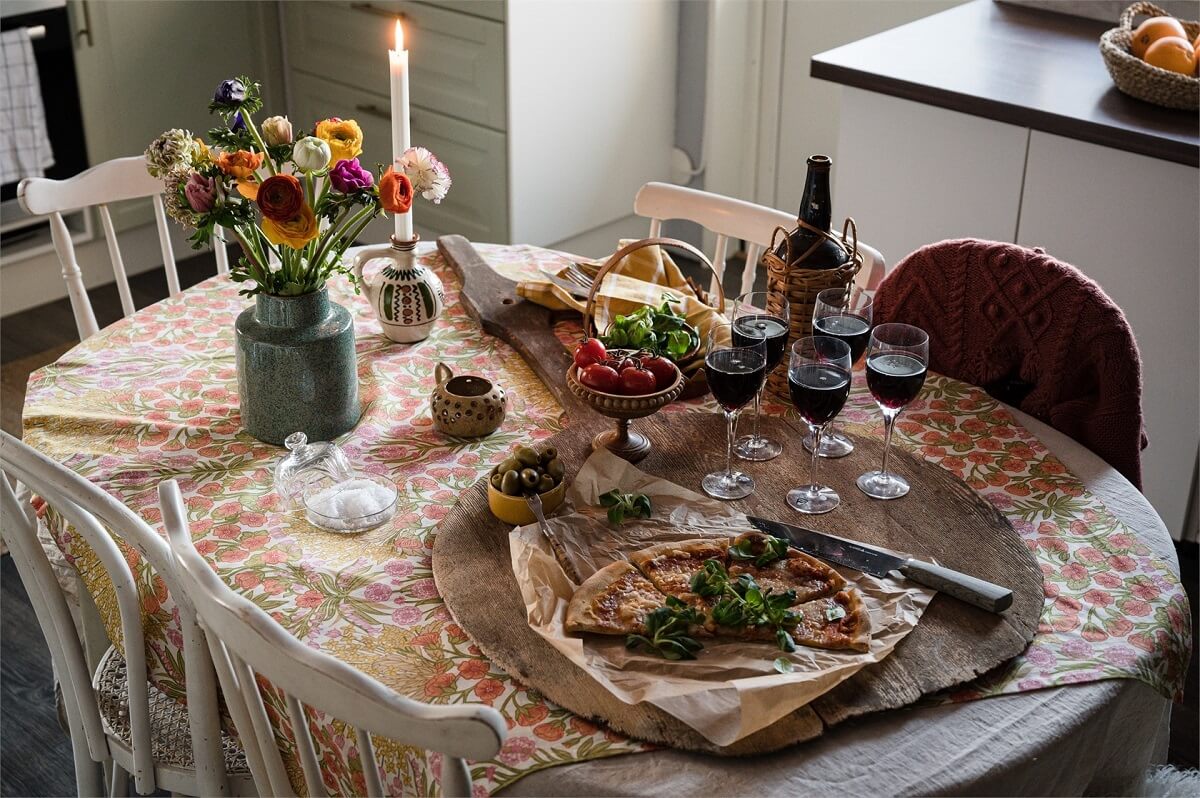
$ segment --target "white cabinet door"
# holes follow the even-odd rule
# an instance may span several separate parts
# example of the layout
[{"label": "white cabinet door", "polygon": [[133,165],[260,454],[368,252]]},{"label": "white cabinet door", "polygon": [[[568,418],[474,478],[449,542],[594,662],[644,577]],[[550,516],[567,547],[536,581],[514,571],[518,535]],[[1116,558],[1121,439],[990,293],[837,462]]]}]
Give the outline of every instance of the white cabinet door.
[{"label": "white cabinet door", "polygon": [[834,164],[834,220],[854,216],[860,236],[881,251],[889,266],[922,245],[949,238],[969,237],[1012,242],[1016,234],[1023,168],[1028,134],[1027,129],[857,89],[843,88],[837,160]]},{"label": "white cabinet door", "polygon": [[[125,2],[90,2],[88,9],[91,37],[76,41],[75,59],[89,160],[94,164],[114,158],[140,154],[157,135],[169,128],[185,128],[207,138],[207,131],[221,122],[206,109],[216,87],[224,79],[244,74],[266,83],[266,91],[280,93],[282,79],[277,68],[278,49],[267,27],[274,11],[267,4],[243,3],[214,4],[195,0],[156,1],[132,0]],[[148,202],[113,207],[114,224],[123,227],[152,220]],[[76,8],[72,13],[77,27],[81,25],[84,15]],[[268,93],[267,114],[283,112],[273,107]],[[220,57],[214,57],[214,42],[220,42]]]},{"label": "white cabinet door", "polygon": [[[428,148],[447,164],[454,182],[445,200],[437,206],[418,197],[414,204],[414,217],[418,233],[426,240],[447,233],[458,233],[474,241],[508,243],[505,134],[415,107],[410,111],[413,144]],[[294,72],[292,88],[295,118],[320,119],[333,115],[356,119],[363,130],[364,140],[360,162],[374,173],[391,161],[390,107],[388,98],[350,88],[299,72]],[[366,243],[385,242],[392,229],[389,220],[373,222],[361,239]]]},{"label": "white cabinet door", "polygon": [[1196,222],[1200,202],[1200,176],[1195,168],[1034,131],[1031,135],[1022,204],[1018,244],[1043,247],[1051,254],[1073,264],[1097,282],[1124,311],[1135,333],[1143,362],[1143,409],[1150,445],[1143,453],[1143,480],[1145,493],[1176,539],[1182,529],[1200,434],[1200,384],[1198,380],[1200,268],[1200,228]]}]

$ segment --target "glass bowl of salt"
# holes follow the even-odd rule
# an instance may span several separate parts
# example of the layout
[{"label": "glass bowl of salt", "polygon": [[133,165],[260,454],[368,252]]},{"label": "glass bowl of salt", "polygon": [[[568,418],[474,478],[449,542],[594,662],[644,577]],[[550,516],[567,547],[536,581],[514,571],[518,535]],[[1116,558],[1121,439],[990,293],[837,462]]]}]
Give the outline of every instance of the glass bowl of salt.
[{"label": "glass bowl of salt", "polygon": [[371,474],[357,473],[344,480],[323,485],[319,484],[309,486],[302,499],[305,515],[310,523],[327,530],[341,532],[360,532],[375,528],[391,519],[395,513],[397,504],[397,490],[391,481]]}]

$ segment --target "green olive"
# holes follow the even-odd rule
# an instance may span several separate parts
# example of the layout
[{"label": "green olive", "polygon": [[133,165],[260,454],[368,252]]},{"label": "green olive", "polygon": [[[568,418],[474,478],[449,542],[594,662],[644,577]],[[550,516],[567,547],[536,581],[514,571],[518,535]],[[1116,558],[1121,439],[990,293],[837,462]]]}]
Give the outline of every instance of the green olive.
[{"label": "green olive", "polygon": [[497,468],[498,473],[503,474],[509,471],[519,471],[521,465],[515,457],[510,456],[501,462]]},{"label": "green olive", "polygon": [[547,463],[557,458],[558,454],[556,447],[547,447],[541,451],[540,458],[542,463]]},{"label": "green olive", "polygon": [[531,468],[525,468],[520,473],[520,482],[523,487],[532,489],[536,487],[540,478],[536,471]]},{"label": "green olive", "polygon": [[537,493],[545,493],[555,488],[556,484],[553,478],[549,474],[541,476],[537,488]]},{"label": "green olive", "polygon": [[512,496],[518,495],[521,490],[521,480],[517,470],[509,470],[504,473],[501,483],[501,490],[504,494]]},{"label": "green olive", "polygon": [[497,490],[502,490],[502,475],[498,473],[494,473],[491,475],[490,482],[491,486]]},{"label": "green olive", "polygon": [[523,446],[518,446],[514,454],[515,458],[523,465],[529,467],[537,465],[539,461],[539,457],[536,451],[529,447]]},{"label": "green olive", "polygon": [[561,461],[556,458],[549,461],[546,466],[546,473],[553,478],[556,483],[560,482],[563,478],[564,474],[564,468]]}]

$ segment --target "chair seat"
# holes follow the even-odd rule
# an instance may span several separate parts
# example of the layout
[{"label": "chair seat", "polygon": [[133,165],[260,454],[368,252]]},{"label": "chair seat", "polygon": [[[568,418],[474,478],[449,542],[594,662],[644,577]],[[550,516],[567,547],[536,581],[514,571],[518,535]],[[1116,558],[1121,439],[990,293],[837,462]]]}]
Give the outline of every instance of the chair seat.
[{"label": "chair seat", "polygon": [[[149,711],[153,760],[159,768],[163,766],[179,770],[194,770],[195,766],[187,708],[171,698],[151,684],[149,688]],[[125,658],[113,647],[109,647],[97,669],[93,683],[100,713],[106,733],[130,748],[131,732],[127,707],[127,674]],[[226,772],[231,775],[250,775],[245,754],[239,739],[221,731],[221,744]]]}]

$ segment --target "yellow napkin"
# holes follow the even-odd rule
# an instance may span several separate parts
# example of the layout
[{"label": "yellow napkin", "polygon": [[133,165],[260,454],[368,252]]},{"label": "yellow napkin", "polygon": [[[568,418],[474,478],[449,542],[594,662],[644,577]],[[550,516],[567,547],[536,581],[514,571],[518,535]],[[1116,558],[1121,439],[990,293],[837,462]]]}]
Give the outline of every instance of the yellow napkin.
[{"label": "yellow napkin", "polygon": [[[714,320],[722,318],[716,309],[700,301],[671,257],[657,245],[630,252],[607,277],[597,292],[595,307],[595,326],[602,334],[614,316],[628,314],[645,305],[660,305],[665,297],[671,299],[674,310],[684,314],[689,324],[696,328],[703,342]],[[535,278],[518,282],[517,294],[531,301],[554,310],[574,310],[583,314],[587,301],[574,297],[564,289],[548,281]],[[579,263],[580,268],[594,276],[606,260]],[[564,265],[556,274],[561,278],[568,267]],[[619,247],[631,243],[633,239],[620,240]]]}]

